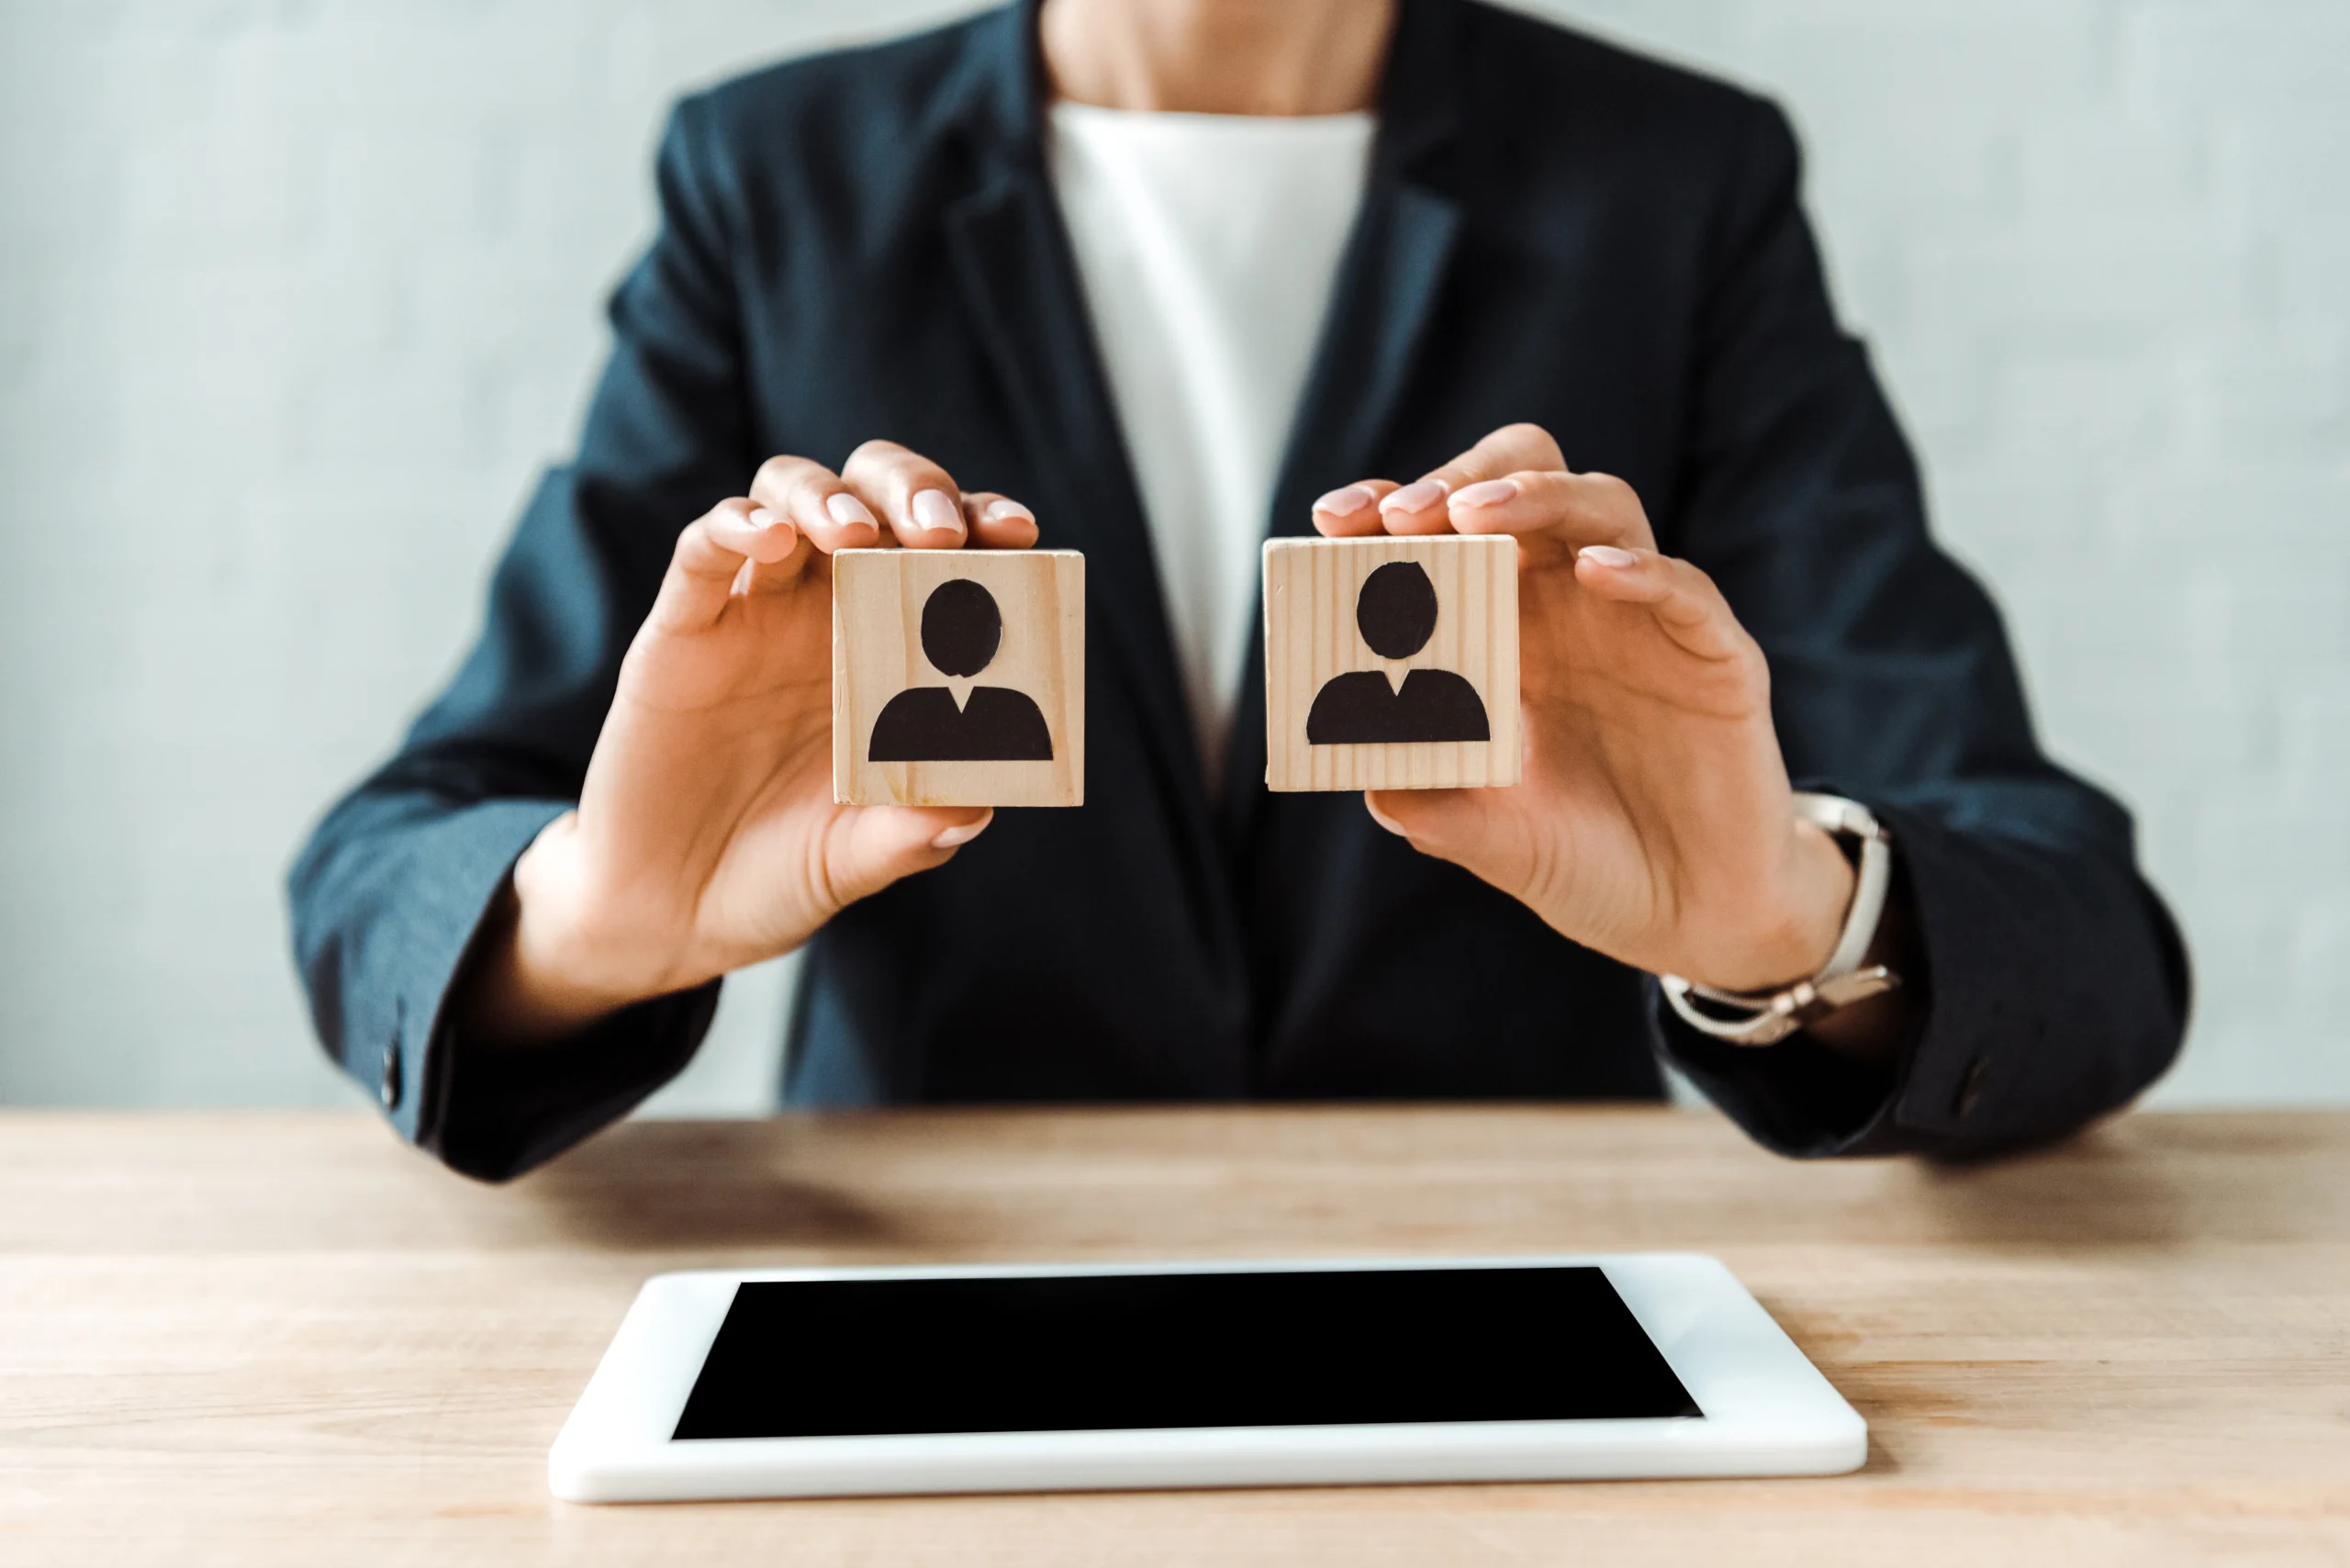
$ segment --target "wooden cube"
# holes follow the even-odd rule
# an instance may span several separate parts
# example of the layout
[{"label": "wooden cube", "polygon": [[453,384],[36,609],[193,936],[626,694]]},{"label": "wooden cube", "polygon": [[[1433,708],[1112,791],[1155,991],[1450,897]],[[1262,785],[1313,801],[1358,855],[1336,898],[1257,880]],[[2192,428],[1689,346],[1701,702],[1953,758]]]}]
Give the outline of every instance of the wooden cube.
[{"label": "wooden cube", "polygon": [[833,778],[835,801],[854,804],[1073,806],[1083,804],[1084,561],[1076,551],[846,550],[833,556]]},{"label": "wooden cube", "polygon": [[1511,536],[1447,536],[1271,540],[1263,546],[1263,599],[1269,789],[1278,792],[1512,786],[1521,778],[1516,543]]}]

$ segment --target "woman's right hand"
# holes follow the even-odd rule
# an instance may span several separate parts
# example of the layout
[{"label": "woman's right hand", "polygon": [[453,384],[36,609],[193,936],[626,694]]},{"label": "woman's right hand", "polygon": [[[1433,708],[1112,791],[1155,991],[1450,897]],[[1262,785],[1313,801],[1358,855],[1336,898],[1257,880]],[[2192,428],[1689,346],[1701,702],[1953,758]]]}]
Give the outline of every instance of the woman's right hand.
[{"label": "woman's right hand", "polygon": [[724,500],[682,532],[653,610],[630,647],[575,811],[548,824],[518,861],[500,926],[487,936],[461,1005],[467,1034],[487,1041],[517,1043],[562,1036],[632,1002],[685,989],[798,946],[843,907],[907,875],[942,864],[989,823],[989,809],[836,805],[831,787],[831,553],[858,547],[1028,549],[1038,536],[1033,513],[1000,495],[963,493],[941,467],[895,443],[878,441],[858,448],[838,476],[809,459],[778,456],[762,465],[747,497]]}]

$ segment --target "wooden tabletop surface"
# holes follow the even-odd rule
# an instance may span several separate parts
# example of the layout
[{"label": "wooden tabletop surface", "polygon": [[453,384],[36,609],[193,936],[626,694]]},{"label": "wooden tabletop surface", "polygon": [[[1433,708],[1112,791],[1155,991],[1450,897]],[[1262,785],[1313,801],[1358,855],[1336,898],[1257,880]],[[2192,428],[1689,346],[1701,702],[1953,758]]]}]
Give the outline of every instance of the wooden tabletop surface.
[{"label": "wooden tabletop surface", "polygon": [[[2350,1114],[2141,1114],[2043,1156],[1964,1170],[1897,1162],[1794,1165],[1757,1151],[1709,1113],[1457,1108],[931,1113],[624,1126],[509,1188],[481,1188],[438,1170],[364,1116],[327,1114],[0,1115],[0,1562],[137,1564],[931,1563],[1959,1563],[2350,1561]],[[544,1451],[643,1276],[665,1269],[728,1264],[1643,1249],[1702,1249],[1725,1259],[1873,1426],[1868,1468],[1837,1479],[1316,1489],[594,1507],[555,1504],[543,1488]]]}]

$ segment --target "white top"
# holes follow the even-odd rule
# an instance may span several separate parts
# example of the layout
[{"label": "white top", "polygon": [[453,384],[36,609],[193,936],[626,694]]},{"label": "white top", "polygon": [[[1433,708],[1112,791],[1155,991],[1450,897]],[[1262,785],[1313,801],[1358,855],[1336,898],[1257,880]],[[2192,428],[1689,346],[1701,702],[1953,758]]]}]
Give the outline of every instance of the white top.
[{"label": "white top", "polygon": [[1176,655],[1210,780],[1219,776],[1246,647],[1273,487],[1367,174],[1375,120],[1370,114],[1291,118],[1126,112],[1062,102],[1049,109],[1048,161],[1151,535]]}]

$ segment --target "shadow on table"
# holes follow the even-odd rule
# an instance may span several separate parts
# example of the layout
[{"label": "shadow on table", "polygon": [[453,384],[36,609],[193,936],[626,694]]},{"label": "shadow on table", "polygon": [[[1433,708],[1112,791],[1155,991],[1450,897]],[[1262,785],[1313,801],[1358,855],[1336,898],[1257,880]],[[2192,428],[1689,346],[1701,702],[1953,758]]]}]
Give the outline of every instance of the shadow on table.
[{"label": "shadow on table", "polygon": [[2183,1118],[2153,1114],[2120,1117],[2052,1148],[1975,1165],[1916,1165],[1909,1180],[1909,1200],[1919,1204],[1930,1227],[1955,1241],[2124,1249],[2204,1239],[2238,1241],[2310,1239],[2313,1224],[2327,1231],[2350,1230],[2341,1195],[2333,1191],[2331,1143],[2320,1125],[2271,1116]]},{"label": "shadow on table", "polygon": [[2055,1150],[1998,1162],[1966,1165],[1919,1164],[1916,1171],[1916,1193],[1931,1230],[1962,1242],[2061,1245],[2067,1248],[2141,1246],[2176,1241],[2187,1234],[2190,1205],[2176,1173],[2132,1148],[2104,1147],[2095,1136]]},{"label": "shadow on table", "polygon": [[911,1241],[901,1223],[840,1187],[811,1182],[784,1162],[772,1124],[644,1121],[626,1124],[571,1151],[522,1180],[515,1188],[566,1234],[591,1246],[617,1250],[712,1250],[813,1247],[830,1249],[883,1248]]},{"label": "shadow on table", "polygon": [[[1791,1162],[1740,1150],[1734,1173],[1684,1186],[1637,1143],[1619,1151],[1628,1189],[1592,1186],[1572,1148],[1546,1150],[1562,1159],[1552,1202],[1537,1203],[1541,1228],[1521,1232],[1465,1174],[1451,1146],[1430,1151],[1425,1188],[1415,1182],[1409,1140],[1384,1164],[1381,1215],[1355,1217],[1362,1235],[1390,1235],[1404,1211],[1465,1248],[1526,1249],[1536,1235],[1594,1234],[1631,1247],[1828,1240],[2126,1251],[2198,1241],[2350,1240],[2350,1194],[2340,1190],[2339,1120],[2283,1114],[2123,1115],[2060,1146],[1971,1165],[1915,1160]],[[1115,1184],[1094,1199],[1084,1174],[1112,1146],[1058,1147],[1041,1166],[1033,1137],[1003,1132],[959,1142],[950,1122],[846,1117],[730,1123],[634,1122],[613,1129],[520,1182],[514,1189],[567,1237],[618,1250],[822,1249],[831,1253],[965,1253],[1013,1232],[1064,1250],[1137,1239],[1137,1225],[1164,1238],[1218,1239],[1276,1250],[1290,1238],[1327,1239],[1329,1194],[1315,1187],[1316,1155],[1266,1190],[1203,1231],[1196,1204],[1157,1205]],[[1198,1172],[1197,1149],[1169,1152],[1168,1170]],[[1524,1164],[1500,1160],[1494,1181],[1526,1177]],[[1310,1228],[1292,1224],[1307,1196],[1318,1219]],[[1356,1170],[1343,1158],[1329,1169],[1332,1181]]]}]

